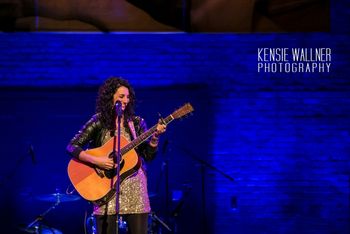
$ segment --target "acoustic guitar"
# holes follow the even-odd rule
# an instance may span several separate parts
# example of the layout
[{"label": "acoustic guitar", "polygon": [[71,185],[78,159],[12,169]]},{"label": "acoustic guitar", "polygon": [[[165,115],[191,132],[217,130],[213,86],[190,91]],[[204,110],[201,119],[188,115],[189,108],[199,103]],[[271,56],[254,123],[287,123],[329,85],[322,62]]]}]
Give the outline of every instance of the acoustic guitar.
[{"label": "acoustic guitar", "polygon": [[[105,203],[110,200],[114,192],[114,185],[118,178],[114,169],[110,170],[105,170],[98,168],[94,165],[84,162],[74,158],[69,161],[68,168],[68,174],[71,182],[79,194],[85,199],[96,203],[100,205]],[[119,177],[121,181],[135,173],[141,167],[141,161],[135,150],[136,147],[148,139],[156,130],[157,124],[145,132],[132,141],[128,141],[125,137],[121,136],[120,141],[121,148],[120,153],[121,157],[120,164],[120,172]],[[112,138],[100,147],[87,150],[86,152],[91,155],[97,157],[111,157],[113,154],[113,138]],[[193,108],[190,103],[186,103],[180,108],[176,110],[170,115],[163,119],[164,123],[168,124],[175,119],[180,118],[192,112]]]}]

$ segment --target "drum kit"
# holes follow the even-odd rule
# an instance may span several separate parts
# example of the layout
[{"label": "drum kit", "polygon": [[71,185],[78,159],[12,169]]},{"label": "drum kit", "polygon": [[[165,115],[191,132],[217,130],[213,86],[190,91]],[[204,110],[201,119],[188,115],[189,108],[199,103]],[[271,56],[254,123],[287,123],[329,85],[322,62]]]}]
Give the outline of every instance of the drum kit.
[{"label": "drum kit", "polygon": [[62,202],[71,202],[75,201],[80,200],[80,197],[76,195],[67,194],[63,194],[58,192],[50,194],[36,196],[35,199],[39,201],[50,202],[54,203],[54,204],[38,216],[30,223],[25,227],[19,228],[24,232],[28,233],[43,234],[61,234],[63,233],[59,230],[52,227],[48,226],[44,223],[44,219],[47,214],[54,209]]},{"label": "drum kit", "polygon": [[[148,217],[148,234],[159,234],[163,233],[163,230],[165,230],[165,233],[172,233],[172,229],[159,217],[157,216],[155,212],[151,212]],[[91,214],[86,220],[87,233],[90,234],[96,234],[95,220],[93,215]],[[118,221],[118,233],[121,234],[126,234],[128,233],[128,229],[126,221],[125,222],[121,216]]]},{"label": "drum kit", "polygon": [[[35,200],[54,203],[54,204],[38,216],[30,223],[24,227],[21,227],[20,230],[26,233],[43,234],[63,234],[63,232],[55,228],[49,226],[45,224],[44,219],[46,215],[57,207],[61,203],[72,202],[77,201],[81,199],[79,195],[65,194],[61,193],[57,191],[56,193],[34,196]],[[162,229],[172,232],[170,228],[161,218],[157,216],[155,212],[149,213],[148,228],[148,234],[155,234],[162,233]],[[87,233],[92,234],[96,234],[95,224],[93,215],[89,216],[91,217],[87,217],[86,221]],[[127,233],[127,226],[126,222],[122,220],[118,220],[120,233]],[[150,198],[157,195],[150,193]]]}]

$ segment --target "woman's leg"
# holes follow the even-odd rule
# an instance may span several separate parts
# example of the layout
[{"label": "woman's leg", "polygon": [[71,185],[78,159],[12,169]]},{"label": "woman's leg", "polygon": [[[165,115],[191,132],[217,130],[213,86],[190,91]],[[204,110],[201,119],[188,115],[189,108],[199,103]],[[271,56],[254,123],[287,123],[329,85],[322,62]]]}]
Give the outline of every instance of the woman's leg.
[{"label": "woman's leg", "polygon": [[97,234],[112,234],[116,233],[116,215],[95,215],[96,224],[96,228]]},{"label": "woman's leg", "polygon": [[145,213],[141,214],[129,214],[124,216],[126,221],[128,225],[128,233],[131,234],[147,234],[148,228],[148,213]]}]

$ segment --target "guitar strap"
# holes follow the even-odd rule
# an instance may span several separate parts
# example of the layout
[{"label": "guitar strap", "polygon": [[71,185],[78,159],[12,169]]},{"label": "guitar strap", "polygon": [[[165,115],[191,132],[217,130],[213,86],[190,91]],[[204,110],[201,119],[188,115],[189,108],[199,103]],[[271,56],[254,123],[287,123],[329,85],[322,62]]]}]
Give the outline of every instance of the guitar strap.
[{"label": "guitar strap", "polygon": [[130,119],[129,119],[128,123],[131,133],[133,137],[133,139],[136,139],[137,138],[135,129],[133,121]]}]

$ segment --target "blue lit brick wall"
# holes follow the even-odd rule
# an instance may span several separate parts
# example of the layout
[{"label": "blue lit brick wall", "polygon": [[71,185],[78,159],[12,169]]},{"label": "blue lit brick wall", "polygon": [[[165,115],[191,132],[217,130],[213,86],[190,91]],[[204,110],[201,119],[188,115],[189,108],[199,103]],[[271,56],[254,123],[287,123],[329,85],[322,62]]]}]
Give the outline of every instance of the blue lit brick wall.
[{"label": "blue lit brick wall", "polygon": [[[165,85],[187,83],[197,83],[208,78],[222,77],[230,72],[233,52],[224,50],[218,53],[224,44],[232,43],[232,37],[225,37],[215,36],[211,37],[180,34],[110,34],[106,35],[100,34],[6,34],[1,36],[1,80],[0,84],[9,86],[18,85],[43,86],[48,85],[96,85],[108,76],[117,74],[126,77],[139,85],[145,86],[152,86],[154,81],[158,85]],[[212,69],[214,65],[218,69]]]},{"label": "blue lit brick wall", "polygon": [[[231,93],[228,98],[222,99],[221,114],[231,116],[227,118],[218,117],[215,143],[214,158],[215,164],[226,171],[236,178],[236,183],[229,184],[226,178],[218,176],[216,182],[218,186],[216,197],[218,201],[216,208],[217,217],[226,217],[217,221],[217,229],[230,230],[239,230],[238,233],[346,233],[349,229],[348,223],[349,217],[349,113],[349,91],[344,92],[328,91],[293,91],[289,90],[264,92],[253,89],[248,91]],[[230,210],[231,196],[237,200],[237,206]]]},{"label": "blue lit brick wall", "polygon": [[[0,34],[0,83],[2,87],[23,87],[62,88],[52,96],[62,112],[55,117],[59,124],[60,115],[66,121],[73,121],[71,129],[86,119],[75,109],[65,110],[64,101],[58,101],[61,94],[67,100],[81,96],[64,90],[69,87],[94,87],[111,74],[125,76],[139,89],[145,90],[141,95],[146,95],[148,88],[155,95],[147,94],[147,103],[152,104],[152,98],[156,98],[160,107],[169,105],[168,95],[174,104],[187,99],[197,104],[195,120],[190,127],[192,143],[181,141],[180,128],[174,134],[182,144],[234,178],[236,182],[231,182],[218,172],[206,168],[206,224],[202,224],[200,175],[198,168],[194,169],[196,177],[193,187],[195,191],[182,212],[191,214],[193,219],[179,220],[179,233],[193,233],[196,227],[184,228],[192,222],[203,232],[203,226],[215,233],[349,233],[349,140],[350,86],[348,80],[350,51],[347,43],[349,36],[340,34],[253,34],[247,35],[157,34]],[[331,74],[257,74],[256,58],[257,47],[284,47],[329,47],[333,49]],[[177,187],[176,180],[186,170],[177,170],[194,165],[180,159],[171,170],[173,174],[172,189]],[[15,113],[17,109],[9,105],[5,95],[2,102],[2,122],[15,124],[8,112]],[[63,147],[70,133],[64,132],[54,138]],[[50,108],[50,102],[44,101],[49,92],[35,97]],[[56,171],[65,171],[65,164],[56,167]],[[3,125],[5,131],[13,131],[13,126]],[[178,156],[179,152],[173,149],[171,156]],[[94,97],[88,95],[89,105]],[[178,96],[170,90],[179,91]],[[25,100],[30,100],[30,96],[24,96]],[[187,208],[195,208],[197,212]],[[163,89],[168,91],[158,92]]]}]

